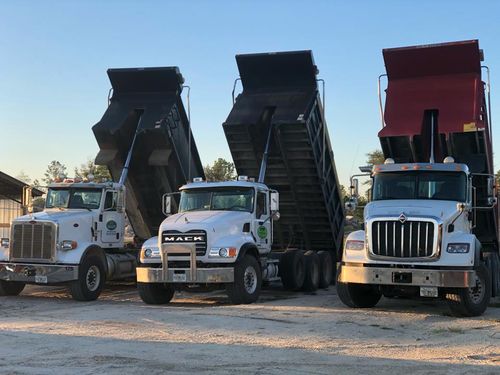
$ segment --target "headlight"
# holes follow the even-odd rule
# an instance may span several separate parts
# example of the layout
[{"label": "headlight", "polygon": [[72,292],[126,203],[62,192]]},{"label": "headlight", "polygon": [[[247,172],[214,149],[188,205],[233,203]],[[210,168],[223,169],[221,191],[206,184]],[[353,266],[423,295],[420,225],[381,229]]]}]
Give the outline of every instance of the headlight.
[{"label": "headlight", "polygon": [[142,251],[144,258],[158,258],[160,257],[160,253],[159,249],[144,248]]},{"label": "headlight", "polygon": [[345,245],[345,249],[348,250],[363,250],[364,248],[364,241],[356,240],[347,240]]},{"label": "headlight", "polygon": [[209,253],[209,257],[215,257],[230,258],[235,257],[237,253],[237,249],[234,247],[225,247],[221,248],[217,247],[212,247],[214,248],[211,248]]},{"label": "headlight", "polygon": [[9,238],[1,238],[1,242],[0,246],[4,248],[9,248]]},{"label": "headlight", "polygon": [[470,245],[467,243],[449,243],[447,247],[447,252],[450,253],[468,253],[470,248]]},{"label": "headlight", "polygon": [[69,250],[75,249],[78,245],[76,241],[68,240],[64,240],[60,242],[59,247],[60,250],[68,251]]}]

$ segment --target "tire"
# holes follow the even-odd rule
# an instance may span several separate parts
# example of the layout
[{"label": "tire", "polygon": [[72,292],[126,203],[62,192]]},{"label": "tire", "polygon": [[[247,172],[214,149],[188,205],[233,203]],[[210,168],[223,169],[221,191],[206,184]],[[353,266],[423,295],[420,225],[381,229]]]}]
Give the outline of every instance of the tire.
[{"label": "tire", "polygon": [[315,251],[308,251],[304,254],[305,264],[305,276],[303,285],[301,290],[308,292],[313,292],[317,290],[319,286],[320,278],[320,262],[319,257]]},{"label": "tire", "polygon": [[490,300],[491,294],[491,277],[488,269],[484,263],[481,263],[476,270],[476,285],[471,288],[458,288],[446,293],[445,297],[448,303],[449,308],[454,316],[463,317],[472,317],[482,315],[486,309]]},{"label": "tire", "polygon": [[22,282],[0,280],[0,296],[16,296],[20,294],[23,290],[24,289],[26,284]]},{"label": "tire", "polygon": [[343,283],[337,280],[337,293],[341,301],[347,306],[353,308],[370,308],[375,306],[379,301],[382,295],[381,292],[372,285],[367,284]]},{"label": "tire", "polygon": [[74,281],[70,284],[70,292],[73,298],[78,301],[92,301],[97,299],[101,293],[105,282],[106,275],[105,268],[99,256],[94,254],[92,254],[85,257],[80,265],[78,275],[78,279]]},{"label": "tire", "polygon": [[304,256],[302,252],[298,250],[291,250],[285,252],[282,256],[280,260],[279,269],[282,282],[285,289],[290,290],[297,290],[303,287],[305,276],[305,261]]},{"label": "tire", "polygon": [[169,284],[149,283],[137,283],[137,288],[140,296],[143,302],[154,305],[167,304],[171,301],[175,293],[175,290],[173,286]]},{"label": "tire", "polygon": [[331,284],[333,279],[334,271],[332,258],[330,252],[326,251],[319,251],[318,254],[319,257],[320,269],[319,288],[323,289],[328,288]]},{"label": "tire", "polygon": [[489,270],[489,273],[491,277],[491,296],[496,297],[500,296],[500,258],[498,253],[486,253],[485,256],[485,261],[486,265]]},{"label": "tire", "polygon": [[255,302],[259,297],[262,284],[262,274],[259,263],[256,258],[248,254],[247,254],[236,263],[234,271],[234,282],[227,285],[226,290],[228,296],[232,304],[249,304]]}]

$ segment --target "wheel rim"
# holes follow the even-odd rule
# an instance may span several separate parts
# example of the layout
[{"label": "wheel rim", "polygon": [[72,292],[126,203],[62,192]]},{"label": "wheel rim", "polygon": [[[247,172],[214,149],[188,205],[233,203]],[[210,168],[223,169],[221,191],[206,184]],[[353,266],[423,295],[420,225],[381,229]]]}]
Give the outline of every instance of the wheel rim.
[{"label": "wheel rim", "polygon": [[95,265],[93,265],[88,269],[86,277],[86,286],[89,291],[93,292],[97,290],[99,286],[101,277],[99,268]]},{"label": "wheel rim", "polygon": [[257,275],[256,271],[253,267],[249,266],[245,269],[244,276],[244,286],[245,290],[248,294],[252,294],[256,291],[257,287]]},{"label": "wheel rim", "polygon": [[482,279],[477,275],[475,277],[475,286],[469,288],[469,294],[471,301],[475,304],[479,304],[483,300],[485,292],[484,283]]}]

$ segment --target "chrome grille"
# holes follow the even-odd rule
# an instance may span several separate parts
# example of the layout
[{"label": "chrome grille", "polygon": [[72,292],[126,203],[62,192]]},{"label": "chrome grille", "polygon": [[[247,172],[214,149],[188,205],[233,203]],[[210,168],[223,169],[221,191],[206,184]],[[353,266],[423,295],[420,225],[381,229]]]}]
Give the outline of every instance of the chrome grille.
[{"label": "chrome grille", "polygon": [[415,258],[430,257],[433,255],[435,246],[434,241],[434,236],[435,226],[433,222],[425,221],[406,221],[402,223],[399,221],[374,221],[371,227],[371,250],[374,255],[399,258]]},{"label": "chrome grille", "polygon": [[207,248],[207,235],[205,231],[197,230],[192,230],[185,232],[183,232],[175,230],[167,230],[163,232],[163,235],[186,235],[188,234],[192,236],[202,236],[206,239],[205,240],[204,242],[197,242],[195,243],[196,253],[197,256],[203,256],[206,254]]},{"label": "chrome grille", "polygon": [[55,247],[55,236],[56,230],[53,223],[43,222],[37,222],[31,223],[12,223],[12,242],[10,248],[10,260],[16,260],[43,261],[52,260]]}]

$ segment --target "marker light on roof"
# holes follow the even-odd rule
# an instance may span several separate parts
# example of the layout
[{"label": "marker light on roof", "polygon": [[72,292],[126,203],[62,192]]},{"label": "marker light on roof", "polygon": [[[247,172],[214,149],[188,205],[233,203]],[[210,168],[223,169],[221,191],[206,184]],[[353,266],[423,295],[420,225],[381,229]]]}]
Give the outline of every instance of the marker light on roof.
[{"label": "marker light on roof", "polygon": [[384,164],[393,164],[395,163],[394,159],[390,158],[386,158],[388,159],[385,159]]},{"label": "marker light on roof", "polygon": [[248,176],[238,176],[238,181],[248,181]]},{"label": "marker light on roof", "polygon": [[201,177],[195,177],[194,179],[193,177],[193,182],[203,182],[203,178]]},{"label": "marker light on roof", "polygon": [[448,156],[444,158],[443,163],[454,163],[455,161],[453,157],[452,156]]}]

